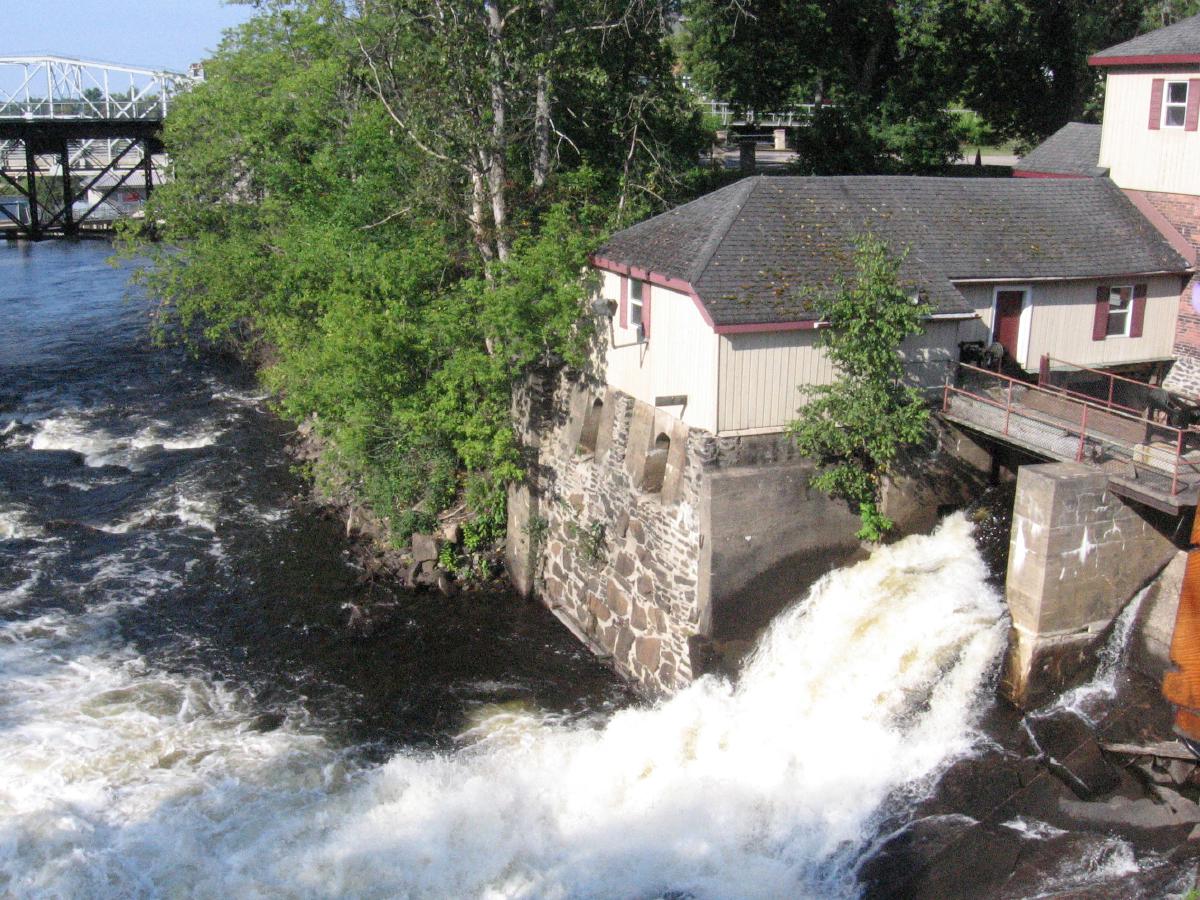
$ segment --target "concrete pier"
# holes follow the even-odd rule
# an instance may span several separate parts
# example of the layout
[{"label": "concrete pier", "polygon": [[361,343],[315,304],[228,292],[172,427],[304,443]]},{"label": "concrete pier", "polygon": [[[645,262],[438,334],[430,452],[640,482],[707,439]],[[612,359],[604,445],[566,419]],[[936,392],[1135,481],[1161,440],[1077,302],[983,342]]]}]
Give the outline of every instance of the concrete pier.
[{"label": "concrete pier", "polygon": [[1152,514],[1131,505],[1108,489],[1108,474],[1077,462],[1023,466],[1019,471],[1014,508],[1007,579],[1007,598],[1014,624],[1001,692],[1019,707],[1032,708],[1066,686],[1081,673],[1114,618],[1128,601],[1174,557],[1177,548],[1156,526]]}]

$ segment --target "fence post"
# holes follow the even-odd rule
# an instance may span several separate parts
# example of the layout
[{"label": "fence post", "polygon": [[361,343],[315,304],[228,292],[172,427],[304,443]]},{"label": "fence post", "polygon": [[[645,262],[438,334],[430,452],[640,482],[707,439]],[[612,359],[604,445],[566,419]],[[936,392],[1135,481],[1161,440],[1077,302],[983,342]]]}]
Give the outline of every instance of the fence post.
[{"label": "fence post", "polygon": [[1084,403],[1081,418],[1081,430],[1076,459],[1077,462],[1082,462],[1084,457],[1085,440],[1087,424],[1087,418],[1088,406]]},{"label": "fence post", "polygon": [[1004,430],[1004,435],[1008,437],[1012,405],[1013,381],[1009,379],[1007,393],[1006,412]]},{"label": "fence post", "polygon": [[1112,410],[1115,382],[1115,378],[1110,375],[1108,377],[1109,388],[1108,393],[1108,408]]},{"label": "fence post", "polygon": [[1178,491],[1178,479],[1180,463],[1183,451],[1183,443],[1184,431],[1178,428],[1177,435],[1176,457],[1173,469],[1172,485],[1171,492],[1172,496],[1176,495]]},{"label": "fence post", "polygon": [[1046,386],[1049,382],[1050,366],[1050,358],[1049,354],[1043,354],[1040,360],[1039,369],[1039,376],[1038,387]]}]

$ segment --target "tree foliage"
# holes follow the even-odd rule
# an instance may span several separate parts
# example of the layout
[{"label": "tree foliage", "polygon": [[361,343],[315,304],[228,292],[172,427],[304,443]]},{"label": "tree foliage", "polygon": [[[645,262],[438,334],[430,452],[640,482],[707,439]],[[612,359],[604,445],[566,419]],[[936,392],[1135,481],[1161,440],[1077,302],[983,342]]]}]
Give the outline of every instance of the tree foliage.
[{"label": "tree foliage", "polygon": [[701,89],[741,106],[761,110],[800,104],[817,104],[818,112],[802,133],[801,168],[807,174],[924,170],[940,167],[957,152],[958,141],[948,109],[960,88],[963,14],[959,0],[920,2],[913,0],[811,0],[795,3],[784,0],[685,0],[686,30],[680,46],[684,64]]},{"label": "tree foliage", "polygon": [[150,258],[142,277],[160,301],[160,332],[195,341],[228,342],[258,357],[285,417],[311,421],[329,444],[328,473],[362,493],[391,521],[398,540],[464,496],[475,516],[472,541],[502,532],[504,484],[521,471],[509,414],[512,386],[532,365],[584,364],[591,336],[584,311],[586,255],[605,230],[685,185],[698,141],[697,118],[671,80],[658,5],[544,0],[539,4],[382,0],[267,0],[249,22],[232,32],[205,67],[206,80],[177,99],[164,130],[175,178],[154,193],[148,219],[159,222],[159,242],[130,233],[127,252]]},{"label": "tree foliage", "polygon": [[894,525],[879,509],[881,479],[892,472],[902,450],[923,441],[930,412],[918,389],[904,384],[904,363],[898,351],[905,338],[920,333],[931,308],[908,297],[898,281],[897,264],[882,241],[868,233],[856,243],[854,280],[837,292],[818,298],[817,307],[828,327],[822,331],[822,343],[839,377],[831,384],[801,387],[804,403],[789,430],[803,453],[820,461],[823,467],[813,480],[814,487],[848,501],[859,511],[862,526],[858,537],[876,541]]},{"label": "tree foliage", "polygon": [[687,23],[679,45],[684,64],[700,89],[741,106],[761,110],[808,103],[818,106],[810,127],[800,132],[800,169],[809,174],[936,170],[956,155],[961,135],[950,110],[962,104],[976,111],[1002,136],[1035,143],[1071,120],[1098,117],[1104,75],[1086,62],[1096,51],[1200,11],[1200,0],[831,0],[683,0]]}]

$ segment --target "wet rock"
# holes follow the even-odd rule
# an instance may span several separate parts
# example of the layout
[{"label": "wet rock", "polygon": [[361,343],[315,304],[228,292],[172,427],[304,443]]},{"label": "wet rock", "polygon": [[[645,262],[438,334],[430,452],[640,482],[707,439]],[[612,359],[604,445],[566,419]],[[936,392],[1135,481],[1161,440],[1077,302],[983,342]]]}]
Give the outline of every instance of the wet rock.
[{"label": "wet rock", "polygon": [[1106,760],[1089,725],[1077,715],[1067,710],[1058,710],[1046,715],[1030,715],[1025,717],[1024,724],[1031,748],[1051,771],[1063,781],[1082,800],[1090,801],[1117,788],[1121,781],[1119,771]]},{"label": "wet rock", "polygon": [[995,810],[1033,784],[1043,770],[1036,760],[1007,753],[996,751],[958,760],[948,768],[939,782],[936,801],[930,806],[929,812],[947,813],[956,812],[979,819],[985,819]]},{"label": "wet rock", "polygon": [[442,596],[449,598],[456,596],[458,593],[458,587],[451,577],[445,571],[438,571],[436,574],[436,588]]},{"label": "wet rock", "polygon": [[920,819],[886,839],[878,851],[860,868],[859,875],[866,896],[874,898],[971,898],[994,895],[1016,866],[1024,848],[1022,836],[1008,828],[981,825],[970,817],[959,815],[943,815]]},{"label": "wet rock", "polygon": [[1115,797],[1105,802],[1077,802],[1066,799],[1061,802],[1062,812],[1079,822],[1095,826],[1116,826],[1149,829],[1176,827],[1200,823],[1200,806],[1168,789],[1158,788],[1160,802],[1147,798],[1133,800],[1123,797]]}]

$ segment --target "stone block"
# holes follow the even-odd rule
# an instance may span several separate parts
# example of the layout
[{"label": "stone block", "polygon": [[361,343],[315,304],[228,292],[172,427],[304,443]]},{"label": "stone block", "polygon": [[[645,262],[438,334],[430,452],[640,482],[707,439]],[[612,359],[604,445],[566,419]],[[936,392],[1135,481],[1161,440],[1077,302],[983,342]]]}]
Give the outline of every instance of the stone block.
[{"label": "stone block", "polygon": [[635,636],[628,626],[620,629],[614,647],[614,656],[618,663],[627,665],[630,659],[630,652],[634,646]]},{"label": "stone block", "polygon": [[627,447],[624,461],[625,469],[635,485],[642,483],[647,454],[653,440],[654,410],[646,404],[635,402],[629,427]]},{"label": "stone block", "polygon": [[587,605],[588,609],[598,622],[603,623],[608,621],[612,616],[612,612],[599,597],[589,593],[587,600]]},{"label": "stone block", "polygon": [[624,577],[628,577],[633,574],[635,567],[635,561],[628,553],[622,552],[617,555],[615,562],[615,569],[618,574]]},{"label": "stone block", "polygon": [[610,578],[608,582],[606,594],[607,605],[618,616],[624,618],[629,617],[631,606],[630,601],[624,590],[615,580]]},{"label": "stone block", "polygon": [[643,632],[647,630],[649,621],[645,605],[640,602],[635,602],[633,605],[630,619],[630,623],[633,629],[638,632]]},{"label": "stone block", "polygon": [[637,578],[636,585],[636,589],[638,593],[644,596],[652,595],[654,587],[653,580],[647,575],[643,574]]},{"label": "stone block", "polygon": [[641,637],[636,640],[635,659],[648,669],[655,672],[658,668],[662,643],[659,638]]}]

